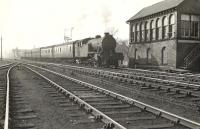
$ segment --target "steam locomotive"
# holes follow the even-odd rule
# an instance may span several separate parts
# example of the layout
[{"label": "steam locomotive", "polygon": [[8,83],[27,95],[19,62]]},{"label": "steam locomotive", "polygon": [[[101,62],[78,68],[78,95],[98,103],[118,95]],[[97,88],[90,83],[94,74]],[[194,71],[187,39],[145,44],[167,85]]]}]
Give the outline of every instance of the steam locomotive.
[{"label": "steam locomotive", "polygon": [[70,42],[61,44],[44,47],[32,49],[30,50],[26,50],[23,55],[22,58],[26,59],[37,60],[42,60],[59,61],[57,60],[66,61],[71,61],[76,63],[80,63],[88,65],[96,66],[103,67],[101,66],[109,67],[111,66],[118,67],[119,63],[119,62],[123,60],[123,53],[117,53],[115,50],[117,43],[114,37],[108,33],[105,33],[104,38],[99,35],[98,35],[94,38],[87,38],[80,40]]}]

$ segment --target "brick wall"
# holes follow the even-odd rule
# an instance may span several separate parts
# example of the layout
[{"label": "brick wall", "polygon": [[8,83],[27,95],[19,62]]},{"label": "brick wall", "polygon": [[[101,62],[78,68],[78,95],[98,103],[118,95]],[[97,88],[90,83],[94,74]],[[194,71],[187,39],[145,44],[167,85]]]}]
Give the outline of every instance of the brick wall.
[{"label": "brick wall", "polygon": [[[166,60],[167,61],[163,64],[173,67],[176,67],[176,40],[165,40],[167,41],[154,42],[156,43],[131,44],[129,50],[130,65],[138,64],[141,65],[151,65],[158,66],[163,65],[162,62],[162,49],[165,48],[166,56],[164,56],[164,60]],[[147,63],[147,51],[149,48],[149,59]],[[136,54],[135,56],[135,50],[137,50]],[[136,55],[136,60],[135,61],[135,57]]]}]

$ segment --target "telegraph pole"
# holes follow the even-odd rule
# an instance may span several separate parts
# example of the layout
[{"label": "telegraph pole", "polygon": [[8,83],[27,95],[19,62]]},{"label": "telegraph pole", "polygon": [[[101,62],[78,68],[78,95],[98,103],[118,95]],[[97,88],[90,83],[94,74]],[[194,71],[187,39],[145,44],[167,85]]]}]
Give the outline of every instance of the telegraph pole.
[{"label": "telegraph pole", "polygon": [[3,57],[2,53],[3,55],[2,48],[2,34],[1,37],[1,61],[2,59],[2,55]]},{"label": "telegraph pole", "polygon": [[71,27],[71,33],[70,37],[71,35],[71,41],[72,39],[72,32],[74,28],[75,27]]}]

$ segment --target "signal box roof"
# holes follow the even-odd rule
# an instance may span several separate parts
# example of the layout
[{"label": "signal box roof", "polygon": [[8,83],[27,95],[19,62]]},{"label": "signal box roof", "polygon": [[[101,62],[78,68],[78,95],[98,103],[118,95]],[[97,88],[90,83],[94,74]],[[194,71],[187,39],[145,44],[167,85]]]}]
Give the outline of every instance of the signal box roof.
[{"label": "signal box roof", "polygon": [[181,4],[184,0],[166,0],[159,2],[155,4],[144,8],[135,15],[128,20],[127,22],[128,22],[144,17],[149,16],[153,14],[157,13],[170,9],[174,8]]}]

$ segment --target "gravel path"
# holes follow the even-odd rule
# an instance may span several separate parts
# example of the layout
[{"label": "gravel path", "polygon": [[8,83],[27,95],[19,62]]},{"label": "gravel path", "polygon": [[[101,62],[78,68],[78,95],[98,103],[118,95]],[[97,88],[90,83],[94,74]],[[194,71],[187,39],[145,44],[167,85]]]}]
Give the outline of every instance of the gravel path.
[{"label": "gravel path", "polygon": [[[89,116],[83,113],[80,116],[74,117],[71,115],[75,112],[77,113],[81,112],[80,109],[64,110],[67,108],[62,106],[61,107],[61,102],[68,103],[69,103],[62,94],[59,95],[55,89],[51,88],[49,84],[31,72],[26,69],[18,70],[19,69],[14,69],[11,74],[12,75],[12,79],[11,88],[15,88],[16,91],[22,91],[12,95],[12,99],[15,100],[20,97],[21,102],[15,101],[13,105],[12,104],[12,109],[14,109],[12,113],[16,115],[16,112],[19,112],[19,109],[15,108],[21,103],[26,103],[26,108],[20,109],[21,110],[30,110],[34,113],[26,115],[26,117],[36,116],[30,119],[26,120],[29,125],[25,122],[19,125],[21,118],[20,120],[18,119],[14,120],[13,129],[17,126],[29,126],[30,124],[34,126],[34,128],[43,129],[86,129],[86,125],[84,123],[82,124],[77,124],[76,121],[80,119],[88,119]],[[97,128],[92,126],[89,128]],[[18,118],[21,116],[17,116]]]},{"label": "gravel path", "polygon": [[4,104],[5,100],[4,102],[5,98],[6,86],[6,77],[7,69],[0,69],[0,129],[3,129],[4,120],[5,102]]},{"label": "gravel path", "polygon": [[4,61],[0,60],[0,66],[3,65],[10,63],[8,61]]}]

